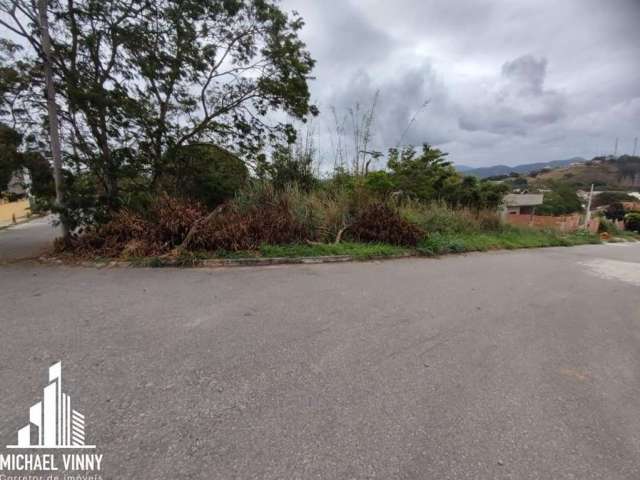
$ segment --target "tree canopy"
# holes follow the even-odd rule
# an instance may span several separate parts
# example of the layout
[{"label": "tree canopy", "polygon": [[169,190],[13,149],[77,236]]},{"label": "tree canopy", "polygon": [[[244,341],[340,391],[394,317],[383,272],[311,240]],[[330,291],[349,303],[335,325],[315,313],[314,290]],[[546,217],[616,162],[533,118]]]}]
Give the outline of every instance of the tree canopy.
[{"label": "tree canopy", "polygon": [[542,205],[536,207],[536,213],[543,215],[564,215],[582,211],[582,204],[574,188],[566,184],[554,184],[551,192],[545,193]]},{"label": "tree canopy", "polygon": [[166,159],[167,168],[163,176],[162,190],[177,198],[191,198],[209,207],[214,207],[231,198],[246,182],[249,175],[248,168],[242,160],[223,148],[208,144],[193,144],[180,147],[166,153],[172,158]]},{"label": "tree canopy", "polygon": [[390,171],[387,179],[382,172],[372,172],[369,176],[368,182],[375,191],[386,192],[392,190],[425,201],[444,201],[455,207],[468,207],[477,209],[488,208],[496,208],[501,202],[504,195],[509,189],[508,185],[489,181],[481,181],[475,176],[461,176],[446,158],[448,154],[425,143],[419,155],[413,147],[401,149],[390,149],[388,159],[388,167]]},{"label": "tree canopy", "polygon": [[[111,206],[117,206],[123,197],[121,190],[135,176],[135,188],[154,190],[166,172],[176,170],[170,163],[181,159],[166,153],[188,145],[206,143],[227,147],[250,159],[270,143],[294,142],[295,134],[290,119],[303,119],[318,112],[311,103],[308,83],[314,62],[298,34],[304,23],[297,14],[287,14],[272,0],[114,0],[108,2],[93,0],[48,1],[53,58],[53,70],[58,96],[64,157],[71,180],[78,172],[89,173],[96,183],[96,195]],[[41,131],[44,123],[42,68],[42,53],[35,2],[24,0],[0,0],[0,25],[23,39],[28,49],[3,39],[0,72],[1,115],[11,118],[12,124],[25,132]]]}]

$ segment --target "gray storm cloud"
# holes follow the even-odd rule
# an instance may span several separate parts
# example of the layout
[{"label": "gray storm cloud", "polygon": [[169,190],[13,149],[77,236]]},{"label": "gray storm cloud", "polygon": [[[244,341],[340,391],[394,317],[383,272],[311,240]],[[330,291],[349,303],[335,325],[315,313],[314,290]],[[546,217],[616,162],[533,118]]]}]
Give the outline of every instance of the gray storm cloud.
[{"label": "gray storm cloud", "polygon": [[544,58],[537,58],[532,55],[525,55],[511,61],[506,62],[502,67],[502,73],[503,77],[511,81],[521,88],[520,93],[526,95],[541,95],[546,74],[547,66],[547,60]]},{"label": "gray storm cloud", "polygon": [[[450,152],[454,161],[478,166],[493,163],[512,164],[609,153],[617,136],[623,152],[640,133],[640,1],[565,0],[553,3],[536,0],[485,0],[473,1],[399,0],[392,2],[341,0],[284,0],[284,6],[299,11],[307,23],[302,35],[317,62],[312,92],[321,109],[320,124],[329,124],[331,108],[344,114],[357,103],[367,106],[379,91],[373,147],[381,151],[396,144],[406,130],[402,143],[418,145],[425,140]],[[406,128],[415,114],[419,112],[410,129]],[[319,137],[320,149],[327,140]],[[429,107],[420,110],[426,99]]]},{"label": "gray storm cloud", "polygon": [[475,102],[462,106],[458,115],[461,129],[470,131],[483,130],[499,134],[526,135],[538,126],[551,125],[565,116],[566,101],[563,95],[555,91],[546,89],[544,85],[546,76],[547,62],[546,58],[537,58],[531,55],[524,55],[515,59],[504,63],[501,70],[501,76],[493,86],[494,91],[488,91],[477,97]]}]

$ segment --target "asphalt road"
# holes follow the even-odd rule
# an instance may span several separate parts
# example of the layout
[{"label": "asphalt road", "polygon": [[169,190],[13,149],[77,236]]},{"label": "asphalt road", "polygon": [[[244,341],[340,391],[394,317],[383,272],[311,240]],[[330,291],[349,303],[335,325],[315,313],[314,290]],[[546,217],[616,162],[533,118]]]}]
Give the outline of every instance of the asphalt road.
[{"label": "asphalt road", "polygon": [[59,229],[53,226],[53,217],[48,216],[31,220],[31,221],[0,230],[0,262],[7,262],[29,258],[36,257],[51,248],[54,240],[59,234]]},{"label": "asphalt road", "polygon": [[640,479],[640,243],[532,250],[368,263],[233,269],[95,269],[19,264],[0,267],[0,445],[15,443],[17,430],[27,422],[28,407],[41,398],[48,365],[62,359],[64,388],[87,420],[87,440],[104,456],[102,479],[607,479]]}]

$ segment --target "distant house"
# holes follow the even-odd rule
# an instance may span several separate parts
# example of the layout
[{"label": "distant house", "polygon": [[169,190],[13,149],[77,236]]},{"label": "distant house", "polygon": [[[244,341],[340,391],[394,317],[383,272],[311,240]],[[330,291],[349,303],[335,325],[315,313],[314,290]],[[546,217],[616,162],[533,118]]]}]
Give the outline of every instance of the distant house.
[{"label": "distant house", "polygon": [[28,195],[28,186],[30,183],[30,178],[28,172],[25,170],[14,172],[12,177],[7,186],[6,194],[7,193],[21,197]]},{"label": "distant house", "polygon": [[0,227],[6,226],[28,217],[31,213],[30,208],[30,202],[28,198],[30,181],[30,178],[27,171],[21,171],[15,173],[8,184],[6,192],[0,192]]},{"label": "distant house", "polygon": [[543,193],[536,194],[527,193],[523,194],[507,194],[503,200],[503,212],[508,215],[515,214],[513,215],[526,214],[533,214],[536,206],[542,205],[544,197]]}]

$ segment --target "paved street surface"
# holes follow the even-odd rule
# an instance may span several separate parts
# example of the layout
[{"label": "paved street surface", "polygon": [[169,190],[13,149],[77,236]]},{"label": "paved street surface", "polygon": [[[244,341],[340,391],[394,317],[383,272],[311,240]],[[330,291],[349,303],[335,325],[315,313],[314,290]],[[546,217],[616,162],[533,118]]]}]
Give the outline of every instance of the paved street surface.
[{"label": "paved street surface", "polygon": [[59,235],[59,229],[53,226],[53,217],[49,216],[47,217],[37,218],[28,222],[9,227],[10,228],[0,230],[0,263],[13,261],[37,256],[51,248],[54,240]]},{"label": "paved street surface", "polygon": [[87,420],[87,439],[103,455],[103,479],[607,479],[640,479],[640,243],[517,251],[368,263],[225,269],[94,269],[18,264],[0,267],[0,445],[15,443],[17,430],[27,422],[29,406],[41,398],[49,364],[62,359],[64,388]]}]

